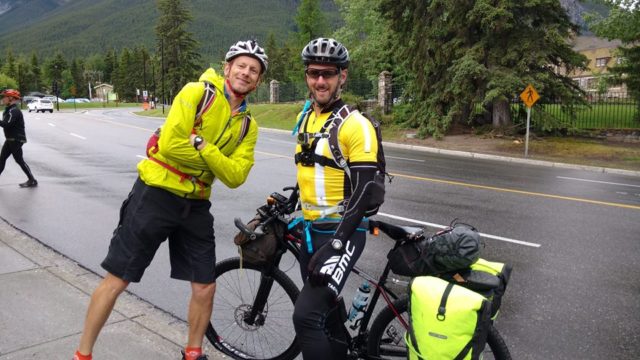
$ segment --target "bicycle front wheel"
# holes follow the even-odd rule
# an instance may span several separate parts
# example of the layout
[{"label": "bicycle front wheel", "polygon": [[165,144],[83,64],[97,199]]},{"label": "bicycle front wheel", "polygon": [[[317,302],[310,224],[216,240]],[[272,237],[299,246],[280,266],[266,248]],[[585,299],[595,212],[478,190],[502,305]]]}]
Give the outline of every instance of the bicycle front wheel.
[{"label": "bicycle front wheel", "polygon": [[[368,355],[374,358],[389,359],[407,359],[407,348],[404,339],[406,329],[395,313],[392,308],[387,306],[379,312],[371,326],[368,338]],[[482,360],[512,360],[505,342],[495,327],[491,326],[487,338],[487,344],[482,354]],[[408,306],[408,298],[402,298],[395,301],[393,305],[397,313],[408,325],[409,321],[407,310]]]},{"label": "bicycle front wheel", "polygon": [[[292,319],[294,307],[299,291],[294,282],[281,270],[276,269],[267,277],[263,274],[260,266],[244,262],[240,268],[240,258],[231,258],[216,264],[216,289],[213,315],[206,333],[207,339],[220,351],[234,359],[255,359],[286,360],[295,358],[301,352],[296,342]],[[260,311],[252,311],[261,285],[270,284],[270,291],[261,300],[266,300]]]}]

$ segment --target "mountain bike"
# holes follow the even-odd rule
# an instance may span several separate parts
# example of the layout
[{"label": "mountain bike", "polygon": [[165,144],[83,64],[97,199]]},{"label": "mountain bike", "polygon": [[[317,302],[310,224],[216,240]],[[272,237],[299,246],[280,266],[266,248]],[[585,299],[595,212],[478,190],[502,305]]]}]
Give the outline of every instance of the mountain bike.
[{"label": "mountain bike", "polygon": [[[293,218],[289,215],[295,211],[294,193],[289,197],[274,192],[257,211],[261,226],[255,228],[279,227],[287,231],[276,231],[277,250],[271,260],[260,264],[244,262],[238,257],[227,259],[216,264],[216,290],[214,311],[205,336],[218,350],[234,359],[265,359],[282,360],[293,359],[300,354],[293,326],[292,316],[299,289],[291,278],[279,268],[287,251],[297,260],[301,250],[301,232],[287,227]],[[352,272],[370,283],[372,288],[370,301],[360,321],[349,327],[356,333],[351,333],[346,322],[343,329],[347,335],[349,359],[407,359],[407,351],[404,335],[409,327],[406,291],[409,282],[391,277],[391,264],[387,261],[381,274],[377,279],[356,266]],[[392,250],[405,241],[419,241],[425,238],[424,229],[417,227],[399,226],[379,221],[369,221],[396,242]],[[507,346],[496,328],[491,326],[482,359],[511,359]],[[234,224],[244,233],[255,238],[263,234],[258,230],[251,230],[237,218]],[[392,288],[400,288],[405,290],[395,292]],[[295,190],[294,188],[285,188],[284,191]],[[380,300],[385,301],[377,306]]]}]

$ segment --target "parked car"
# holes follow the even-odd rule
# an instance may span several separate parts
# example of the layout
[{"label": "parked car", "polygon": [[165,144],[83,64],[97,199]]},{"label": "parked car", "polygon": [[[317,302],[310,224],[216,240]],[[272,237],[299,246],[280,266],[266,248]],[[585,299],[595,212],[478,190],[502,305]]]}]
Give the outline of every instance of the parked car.
[{"label": "parked car", "polygon": [[35,99],[28,103],[27,107],[29,112],[33,111],[38,112],[43,112],[48,111],[53,114],[53,104],[50,100],[46,99],[42,99],[38,98],[39,99]]},{"label": "parked car", "polygon": [[28,104],[33,101],[39,99],[39,97],[33,96],[24,96],[22,97],[22,101],[24,104]]},{"label": "parked car", "polygon": [[66,100],[65,99],[65,103],[74,103],[72,102],[81,103],[90,103],[90,100],[86,98],[70,98]]},{"label": "parked car", "polygon": [[54,104],[56,101],[60,103],[64,103],[65,101],[65,100],[61,98],[57,98],[56,96],[50,95],[49,96],[45,96],[44,99],[46,99],[52,101]]}]

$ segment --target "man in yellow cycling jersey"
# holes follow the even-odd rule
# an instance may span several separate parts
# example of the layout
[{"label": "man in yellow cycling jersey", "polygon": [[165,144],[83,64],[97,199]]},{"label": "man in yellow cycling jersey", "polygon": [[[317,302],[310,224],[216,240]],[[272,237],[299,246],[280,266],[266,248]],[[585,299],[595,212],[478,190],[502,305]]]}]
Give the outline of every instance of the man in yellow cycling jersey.
[{"label": "man in yellow cycling jersey", "polygon": [[139,176],[120,210],[120,219],[110,243],[108,254],[101,265],[108,272],[93,294],[87,312],[83,331],[74,360],[91,359],[91,354],[99,333],[109,316],[119,295],[126,289],[130,282],[139,282],[161,243],[168,237],[172,278],[189,281],[192,291],[188,312],[189,333],[183,360],[203,360],[208,358],[202,352],[203,337],[211,316],[215,286],[215,241],[210,203],[211,185],[217,179],[230,188],[235,188],[244,183],[254,162],[254,150],[257,139],[258,127],[247,107],[245,96],[255,90],[267,68],[267,54],[254,40],[238,42],[231,46],[225,57],[224,76],[219,75],[212,69],[205,70],[199,82],[187,83],[176,96],[153,150],[148,152],[149,157],[137,165]]},{"label": "man in yellow cycling jersey", "polygon": [[[372,186],[378,168],[377,161],[378,144],[374,127],[361,113],[346,106],[340,97],[341,89],[347,78],[349,59],[348,51],[341,43],[329,38],[318,38],[307,44],[301,54],[305,67],[305,79],[310,95],[311,106],[300,114],[296,125],[298,140],[295,157],[300,200],[305,222],[305,233],[300,261],[302,277],[305,283],[296,302],[293,318],[295,329],[304,359],[342,359],[346,357],[347,350],[338,310],[337,297],[354,265],[364,249],[368,224],[364,214],[372,208]],[[337,159],[329,137],[337,134],[339,150],[346,161],[343,167]],[[337,131],[330,130],[336,125]]]}]

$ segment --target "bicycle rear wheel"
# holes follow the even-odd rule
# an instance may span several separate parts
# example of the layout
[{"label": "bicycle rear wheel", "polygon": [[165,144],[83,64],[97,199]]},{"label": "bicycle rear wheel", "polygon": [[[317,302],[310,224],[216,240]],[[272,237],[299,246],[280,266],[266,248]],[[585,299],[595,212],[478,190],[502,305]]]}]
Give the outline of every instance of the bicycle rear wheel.
[{"label": "bicycle rear wheel", "polygon": [[295,358],[301,352],[296,342],[292,319],[294,307],[299,291],[294,282],[281,270],[275,269],[271,276],[273,283],[267,297],[263,311],[259,312],[254,319],[248,320],[248,315],[251,311],[261,282],[267,281],[263,275],[261,267],[244,262],[241,270],[239,258],[231,258],[216,264],[216,289],[213,314],[206,333],[207,339],[220,351],[234,359],[253,359],[286,360]]},{"label": "bicycle rear wheel", "polygon": [[[392,309],[387,306],[379,312],[371,326],[368,337],[368,355],[376,358],[389,359],[407,359],[407,348],[404,340],[405,328],[395,315]],[[491,326],[488,333],[487,344],[482,355],[482,360],[512,360],[505,342],[495,327]],[[408,298],[402,298],[395,301],[393,304],[398,314],[404,318],[406,323],[408,323]]]}]

